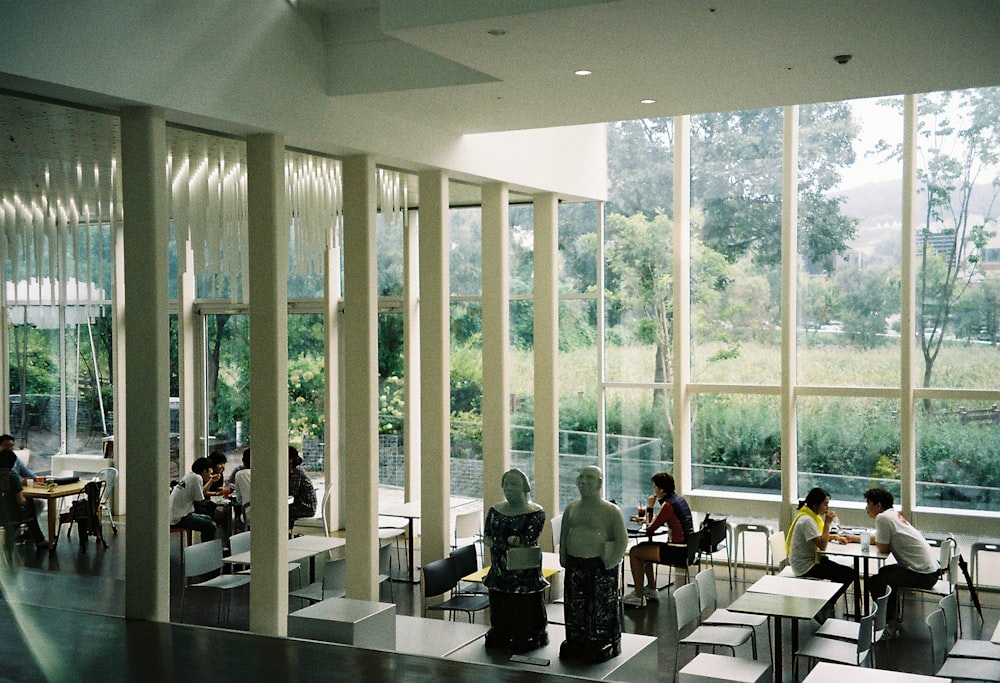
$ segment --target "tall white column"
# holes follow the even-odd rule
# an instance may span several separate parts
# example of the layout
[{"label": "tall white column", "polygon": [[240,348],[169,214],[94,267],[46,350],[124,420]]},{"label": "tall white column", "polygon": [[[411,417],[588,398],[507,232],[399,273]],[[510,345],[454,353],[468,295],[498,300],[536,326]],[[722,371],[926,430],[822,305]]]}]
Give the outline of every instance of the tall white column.
[{"label": "tall white column", "polygon": [[123,232],[124,299],[128,312],[124,325],[126,344],[125,371],[125,402],[128,406],[125,452],[129,454],[130,475],[127,479],[126,512],[131,532],[126,550],[125,618],[169,622],[170,563],[168,546],[169,510],[169,359],[167,254],[169,235],[166,171],[166,137],[164,112],[148,108],[124,108],[121,123],[123,212],[127,225]]},{"label": "tall white column", "polygon": [[326,484],[332,491],[326,512],[331,528],[339,530],[342,526],[341,494],[343,453],[341,449],[341,421],[343,409],[340,342],[341,324],[339,305],[341,294],[340,271],[340,246],[327,246],[324,263],[324,300],[325,384],[324,407],[325,422],[324,437],[324,472]]},{"label": "tall white column", "polygon": [[177,316],[178,338],[178,367],[180,410],[179,417],[180,438],[179,443],[179,472],[186,472],[195,458],[204,455],[204,447],[198,432],[197,408],[202,404],[197,398],[199,385],[195,370],[198,365],[195,360],[196,350],[204,348],[195,333],[201,327],[197,323],[194,308],[196,288],[193,250],[189,239],[184,239],[178,248],[178,311]]},{"label": "tall white column", "polygon": [[266,635],[283,636],[287,633],[288,596],[287,592],[288,448],[287,294],[289,217],[285,201],[284,136],[258,133],[247,138],[247,183],[249,258],[250,409],[252,432],[252,470],[253,530],[251,551],[254,557],[250,590],[250,631]]},{"label": "tall white column", "polygon": [[510,307],[509,284],[509,214],[507,185],[499,183],[489,183],[482,187],[482,361],[483,368],[482,387],[482,408],[483,428],[482,441],[484,510],[503,497],[501,482],[502,474],[510,467],[510,409],[508,399],[510,394],[509,315]]},{"label": "tall white column", "polygon": [[420,324],[419,215],[417,211],[408,211],[404,221],[404,287],[403,291],[404,325],[403,351],[404,369],[404,497],[407,502],[419,499],[421,458],[420,453],[421,438],[420,397],[421,393],[420,342]]},{"label": "tall white column", "polygon": [[798,248],[797,240],[798,174],[798,106],[788,106],[783,109],[783,138],[784,160],[782,198],[781,329],[781,425],[782,503],[779,513],[779,522],[782,529],[787,529],[791,522],[792,503],[797,500],[797,418],[795,388],[797,380],[796,349]]},{"label": "tall white column", "polygon": [[687,494],[693,489],[691,454],[691,398],[687,389],[691,379],[690,354],[691,289],[690,272],[690,116],[674,117],[674,134],[673,263],[673,328],[672,333],[674,370],[673,377],[673,469],[677,490]]},{"label": "tall white column", "polygon": [[349,388],[351,398],[345,404],[345,420],[351,436],[345,443],[346,472],[345,483],[351,499],[344,509],[347,544],[347,598],[377,601],[378,538],[377,530],[378,458],[378,427],[377,404],[378,390],[377,339],[376,226],[376,171],[374,162],[369,156],[354,156],[343,159],[344,210],[344,355],[351,360],[345,365],[345,386]]},{"label": "tall white column", "polygon": [[419,173],[420,203],[419,243],[421,307],[420,314],[421,408],[421,563],[426,563],[446,556],[450,547],[449,535],[450,527],[450,384],[449,269],[448,176],[439,169]]},{"label": "tall white column", "polygon": [[[558,343],[559,321],[558,260],[558,201],[554,193],[536,194],[533,199],[534,248],[533,273],[534,289],[533,314],[534,360],[534,462],[535,500],[545,509],[548,520],[559,514],[559,447],[558,438],[559,418]],[[550,534],[544,534],[543,538],[549,538]]]},{"label": "tall white column", "polygon": [[917,264],[916,247],[917,203],[916,199],[917,177],[917,95],[904,95],[903,179],[902,190],[901,316],[900,331],[901,363],[900,374],[901,382],[900,415],[901,435],[900,444],[901,512],[909,518],[916,503],[916,432],[915,428],[916,406],[914,394],[917,384],[915,377],[919,357],[916,347],[917,322],[916,291]]}]

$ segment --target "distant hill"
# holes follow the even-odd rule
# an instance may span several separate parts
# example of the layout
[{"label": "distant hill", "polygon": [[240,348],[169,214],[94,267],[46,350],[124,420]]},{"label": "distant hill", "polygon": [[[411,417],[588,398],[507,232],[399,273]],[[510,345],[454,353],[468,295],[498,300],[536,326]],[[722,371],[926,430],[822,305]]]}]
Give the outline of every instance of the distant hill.
[{"label": "distant hill", "polygon": [[[846,200],[843,210],[846,214],[860,219],[859,229],[872,228],[881,224],[901,223],[901,180],[892,180],[873,183],[846,190],[840,193]],[[970,206],[971,216],[982,216],[990,212],[994,217],[1000,212],[1000,206],[989,206],[992,195],[992,187],[985,182],[975,186]],[[924,194],[917,192],[917,211],[921,216],[926,209],[926,203]]]}]

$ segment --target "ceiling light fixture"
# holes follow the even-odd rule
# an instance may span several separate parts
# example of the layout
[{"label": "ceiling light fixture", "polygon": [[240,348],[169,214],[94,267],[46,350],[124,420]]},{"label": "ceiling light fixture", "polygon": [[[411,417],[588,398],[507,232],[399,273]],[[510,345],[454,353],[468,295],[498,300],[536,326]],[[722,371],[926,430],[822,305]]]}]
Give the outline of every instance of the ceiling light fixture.
[{"label": "ceiling light fixture", "polygon": [[499,28],[495,28],[487,31],[489,35],[497,37],[503,36],[507,34],[506,30]]},{"label": "ceiling light fixture", "polygon": [[581,76],[587,76],[592,75],[592,71],[585,69],[575,70],[574,75]]},{"label": "ceiling light fixture", "polygon": [[645,98],[640,100],[640,104],[648,105],[649,104],[653,104],[657,101],[656,100],[651,98]]}]

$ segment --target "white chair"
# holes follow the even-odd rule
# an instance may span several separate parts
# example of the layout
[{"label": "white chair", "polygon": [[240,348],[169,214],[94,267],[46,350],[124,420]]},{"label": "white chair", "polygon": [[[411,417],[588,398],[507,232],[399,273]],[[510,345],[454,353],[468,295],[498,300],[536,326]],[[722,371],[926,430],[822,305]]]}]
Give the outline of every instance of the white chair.
[{"label": "white chair", "polygon": [[722,608],[718,608],[714,569],[708,568],[698,572],[695,576],[695,583],[698,588],[699,603],[700,613],[704,615],[706,611],[710,612],[707,617],[703,616],[701,621],[703,625],[733,626],[749,629],[751,636],[752,652],[757,659],[757,644],[756,631],[757,627],[763,627],[770,640],[770,633],[767,616],[745,613],[736,613]]},{"label": "white chair", "polygon": [[[247,531],[232,535],[229,539],[230,545],[230,552],[234,555],[251,551],[251,532]],[[301,565],[296,562],[289,562],[287,566],[290,578],[294,575],[296,588],[302,588],[301,575]],[[235,572],[239,574],[250,574],[250,569],[245,569]]]},{"label": "white chair", "polygon": [[390,602],[394,602],[394,592],[391,580],[391,556],[392,544],[389,540],[381,542],[379,549],[379,570],[378,581],[380,588],[383,583],[388,583],[390,590]]},{"label": "white chair", "polygon": [[767,539],[770,549],[769,555],[770,561],[769,567],[770,573],[782,576],[794,576],[794,572],[787,564],[787,555],[784,531],[779,530],[770,534]]},{"label": "white chair", "polygon": [[[907,593],[930,595],[937,599],[948,595],[956,590],[959,582],[959,573],[957,543],[953,536],[949,535],[941,541],[939,552],[939,565],[943,571],[940,579],[930,588],[919,588],[905,587],[901,588],[898,598],[898,616],[897,623],[903,623],[904,597]],[[961,633],[961,622],[959,613],[959,633]]]},{"label": "white chair", "polygon": [[861,666],[871,661],[872,642],[875,613],[878,608],[877,604],[873,607],[873,612],[863,617],[860,621],[857,640],[853,642],[849,641],[823,637],[816,635],[805,642],[794,655],[793,666],[793,680],[799,680],[799,659],[805,657],[811,662],[824,661],[856,666]]},{"label": "white chair", "polygon": [[680,670],[678,676],[678,683],[766,683],[772,679],[771,669],[768,664],[739,657],[724,656],[708,653],[700,653]]},{"label": "white chair", "polygon": [[[861,626],[860,622],[835,618],[831,618],[826,620],[815,633],[819,636],[854,642],[859,638]],[[875,644],[881,639],[885,632],[887,619],[887,608],[889,597],[893,589],[887,585],[886,592],[876,600],[875,619],[873,623],[873,633],[872,662],[873,666],[877,666]]]},{"label": "white chair", "polygon": [[331,560],[327,560],[325,564],[322,579],[303,588],[289,593],[290,597],[300,598],[309,602],[319,602],[328,598],[343,597],[346,593],[346,558],[338,558]]},{"label": "white chair", "polygon": [[770,554],[770,549],[774,546],[767,543],[774,531],[770,525],[759,523],[741,523],[733,525],[731,537],[733,541],[733,547],[732,556],[734,563],[738,560],[741,544],[743,549],[742,564],[745,577],[746,563],[746,545],[745,534],[756,533],[764,535],[765,539],[765,563],[768,567],[773,560]]},{"label": "white chair", "polygon": [[949,658],[959,657],[983,659],[1000,660],[1000,645],[985,640],[963,639],[959,637],[958,626],[958,609],[957,594],[953,592],[939,601],[939,605],[944,614],[946,627],[946,646],[951,645],[948,655]]},{"label": "white chair", "polygon": [[[251,582],[248,574],[223,574],[223,552],[221,539],[214,539],[210,541],[192,545],[187,548],[184,566],[184,581],[182,585],[181,606],[181,621],[183,617],[186,591],[191,588],[219,590],[219,603],[217,621],[221,620],[224,596],[225,598],[225,610],[227,624],[229,616],[230,591]],[[193,584],[188,583],[190,579],[215,572],[220,572],[216,577]]]},{"label": "white chair", "polygon": [[99,481],[104,481],[105,485],[100,500],[100,509],[102,520],[105,514],[111,525],[113,534],[117,535],[117,526],[112,514],[110,504],[111,494],[117,479],[118,471],[115,467],[106,467],[99,470],[95,475],[94,480]]},{"label": "white chair", "polygon": [[462,513],[459,513],[456,517],[453,533],[452,550],[467,545],[476,545],[477,549],[477,554],[482,558],[482,513],[478,510],[474,510]]},{"label": "white chair", "polygon": [[[672,594],[677,628],[677,639],[675,647],[674,670],[674,681],[677,677],[680,645],[693,645],[696,649],[696,655],[702,646],[715,648],[722,647],[730,649],[734,657],[738,647],[751,641],[751,633],[748,629],[740,627],[702,625],[700,619],[700,610],[697,584],[688,583],[675,589]],[[681,637],[682,633],[689,630],[688,635]]]},{"label": "white chair", "polygon": [[959,657],[947,657],[947,630],[944,611],[938,608],[927,616],[925,620],[930,633],[931,641],[931,671],[933,675],[958,680],[1000,681],[1000,661]]},{"label": "white chair", "polygon": [[333,491],[335,484],[331,483],[326,488],[322,497],[319,509],[320,517],[299,518],[295,520],[292,530],[293,535],[296,527],[304,527],[309,528],[318,527],[322,529],[325,536],[329,537],[331,530],[328,515],[329,501]]},{"label": "white chair", "polygon": [[551,533],[551,545],[553,553],[559,553],[563,514],[553,516],[550,521]]}]

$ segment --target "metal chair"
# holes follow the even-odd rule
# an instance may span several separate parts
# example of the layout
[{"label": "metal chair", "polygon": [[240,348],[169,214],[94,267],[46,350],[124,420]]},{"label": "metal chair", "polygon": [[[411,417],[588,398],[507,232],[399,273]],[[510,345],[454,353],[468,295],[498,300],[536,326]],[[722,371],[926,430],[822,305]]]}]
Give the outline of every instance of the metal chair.
[{"label": "metal chair", "polygon": [[793,680],[799,680],[798,666],[800,658],[805,657],[812,662],[819,661],[824,661],[857,666],[862,666],[867,662],[871,662],[871,656],[875,615],[878,609],[877,603],[871,612],[860,620],[857,640],[853,642],[816,635],[805,642],[794,655],[793,664]]},{"label": "metal chair", "polygon": [[713,518],[708,515],[702,528],[703,535],[700,555],[708,558],[714,569],[714,556],[723,549],[726,553],[726,560],[730,589],[733,584],[732,565],[730,555],[729,535],[730,528],[726,518]]},{"label": "metal chair", "polygon": [[794,576],[794,572],[787,564],[787,557],[785,532],[779,530],[769,535],[767,539],[769,550],[769,573],[781,576]]},{"label": "metal chair", "polygon": [[[860,622],[835,618],[831,618],[826,620],[815,634],[819,636],[854,642],[859,638],[861,626]],[[885,633],[887,618],[887,606],[892,590],[892,586],[887,586],[885,594],[876,599],[875,619],[873,623],[872,650],[872,665],[877,667],[877,655],[875,646]]]},{"label": "metal chair", "polygon": [[770,633],[767,616],[745,613],[736,613],[723,608],[718,608],[714,569],[708,568],[700,571],[695,575],[695,583],[698,588],[699,604],[700,612],[703,616],[706,611],[711,611],[708,617],[702,617],[701,624],[706,625],[733,626],[750,629],[752,650],[755,659],[757,655],[757,647],[756,628],[763,627],[768,634],[770,652]]},{"label": "metal chair", "polygon": [[101,481],[105,482],[100,501],[100,509],[103,523],[103,516],[106,514],[111,526],[114,535],[117,535],[117,526],[112,514],[110,503],[111,495],[115,485],[118,475],[118,470],[113,467],[106,467],[99,470],[95,476],[95,480]]},{"label": "metal chair", "polygon": [[955,680],[963,679],[968,680],[994,681],[1000,680],[1000,661],[959,657],[947,657],[947,635],[946,618],[943,610],[937,609],[927,616],[925,620],[930,633],[931,647],[931,674]]},{"label": "metal chair", "polygon": [[[938,600],[958,590],[960,571],[958,564],[959,558],[957,551],[957,541],[950,535],[941,542],[939,554],[939,565],[943,571],[940,579],[931,588],[921,588],[905,587],[901,588],[898,603],[898,623],[902,623],[904,603],[904,596],[908,593],[930,595]],[[958,620],[958,633],[962,633],[961,616],[959,611]]]},{"label": "metal chair", "polygon": [[289,597],[294,597],[313,603],[331,598],[342,597],[346,594],[346,558],[341,557],[336,559],[326,561],[321,580],[314,582],[303,588],[289,593]]},{"label": "metal chair", "polygon": [[[230,553],[234,555],[251,551],[251,531],[246,531],[229,536]],[[295,575],[295,585],[297,589],[302,589],[301,572],[302,566],[297,562],[289,562],[287,566],[290,577]],[[235,572],[241,574],[249,574],[251,569],[245,569]]]},{"label": "metal chair", "polygon": [[[230,599],[230,591],[241,586],[249,584],[250,576],[246,574],[223,574],[223,552],[221,539],[214,540],[193,545],[187,549],[181,598],[181,620],[183,620],[186,591],[193,588],[219,590],[219,601],[217,621],[220,621],[225,597],[226,619],[228,624]],[[213,578],[193,584],[188,582],[192,578],[215,572],[219,573]]]},{"label": "metal chair", "polygon": [[946,646],[952,645],[948,653],[948,658],[959,657],[996,660],[1000,661],[1000,645],[986,640],[964,639],[960,637],[958,628],[959,618],[959,608],[957,598],[957,593],[953,592],[939,601],[939,605],[944,614],[946,629]]},{"label": "metal chair", "polygon": [[695,566],[700,566],[701,540],[704,532],[700,530],[693,532],[687,536],[686,540],[687,550],[687,555],[685,564],[666,564],[670,572],[668,575],[668,582],[672,582],[672,573],[674,569],[683,570],[685,577],[685,583],[691,583],[690,572],[690,567]]},{"label": "metal chair", "polygon": [[[672,597],[677,629],[677,638],[675,649],[673,680],[677,679],[680,645],[694,645],[696,653],[704,646],[728,648],[735,657],[736,648],[745,644],[751,640],[751,632],[746,628],[731,626],[701,625],[700,608],[697,584],[689,583],[673,590]],[[689,633],[682,638],[681,634],[690,629]]]},{"label": "metal chair", "polygon": [[452,545],[452,549],[471,544],[477,548],[477,554],[481,557],[483,553],[481,549],[482,537],[482,513],[478,510],[467,511],[456,516],[453,534]]},{"label": "metal chair", "polygon": [[[468,614],[470,623],[474,621],[474,616],[476,612],[486,609],[489,605],[489,598],[483,595],[463,594],[453,594],[459,579],[453,557],[447,557],[422,566],[421,588],[423,617],[428,611],[461,612]],[[429,604],[429,599],[441,596],[449,596],[439,603]]]},{"label": "metal chair", "polygon": [[771,526],[761,523],[740,523],[733,526],[732,536],[733,542],[732,559],[737,562],[741,545],[743,550],[742,564],[745,578],[746,560],[746,545],[744,536],[747,534],[756,533],[765,535],[765,565],[770,566],[772,559],[770,553],[771,546],[767,542],[770,538],[774,530]]},{"label": "metal chair", "polygon": [[1000,542],[994,541],[989,541],[985,542],[973,542],[970,548],[970,555],[971,575],[975,586],[979,588],[979,554],[985,552],[1000,553]]}]

